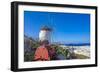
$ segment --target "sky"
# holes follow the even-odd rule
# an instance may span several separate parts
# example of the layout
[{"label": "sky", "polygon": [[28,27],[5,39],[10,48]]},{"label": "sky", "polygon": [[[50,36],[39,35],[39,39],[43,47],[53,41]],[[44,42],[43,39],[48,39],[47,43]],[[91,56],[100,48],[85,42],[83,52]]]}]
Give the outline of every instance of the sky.
[{"label": "sky", "polygon": [[53,29],[52,33],[52,37],[51,41],[54,42],[58,42],[73,43],[90,43],[90,14],[85,14],[81,13],[83,14],[77,13],[69,13],[53,12],[44,12],[28,11],[24,11],[24,34],[35,39],[36,38],[38,38],[39,34],[39,32],[42,26],[44,25],[49,26]]}]

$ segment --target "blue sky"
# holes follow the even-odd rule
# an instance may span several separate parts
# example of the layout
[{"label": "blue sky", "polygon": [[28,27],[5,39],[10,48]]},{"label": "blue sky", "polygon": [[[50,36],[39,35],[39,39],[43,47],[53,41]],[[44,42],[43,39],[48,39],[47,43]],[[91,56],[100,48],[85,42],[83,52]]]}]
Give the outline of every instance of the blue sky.
[{"label": "blue sky", "polygon": [[50,12],[40,12],[28,11],[24,11],[24,34],[30,37],[37,38],[38,38],[39,33],[41,26],[46,25],[47,25],[53,28],[52,37],[52,41],[55,42],[59,42],[74,43],[89,43],[90,41],[90,14],[86,14],[72,13],[66,13]]}]

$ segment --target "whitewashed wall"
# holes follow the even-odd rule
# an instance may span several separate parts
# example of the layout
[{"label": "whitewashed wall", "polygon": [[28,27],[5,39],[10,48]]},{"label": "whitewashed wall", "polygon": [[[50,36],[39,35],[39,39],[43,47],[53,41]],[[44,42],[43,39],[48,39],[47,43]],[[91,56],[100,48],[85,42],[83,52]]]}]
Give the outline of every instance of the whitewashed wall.
[{"label": "whitewashed wall", "polygon": [[40,29],[39,36],[39,40],[41,41],[48,40],[50,43],[51,39],[51,31],[41,30]]}]

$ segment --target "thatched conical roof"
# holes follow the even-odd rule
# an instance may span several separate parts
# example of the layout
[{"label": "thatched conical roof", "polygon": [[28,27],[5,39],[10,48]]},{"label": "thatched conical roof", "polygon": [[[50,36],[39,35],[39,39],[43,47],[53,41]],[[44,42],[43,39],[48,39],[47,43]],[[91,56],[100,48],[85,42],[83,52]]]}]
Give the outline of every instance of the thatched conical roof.
[{"label": "thatched conical roof", "polygon": [[47,26],[43,26],[41,29],[41,30],[52,31],[52,29],[51,28]]}]

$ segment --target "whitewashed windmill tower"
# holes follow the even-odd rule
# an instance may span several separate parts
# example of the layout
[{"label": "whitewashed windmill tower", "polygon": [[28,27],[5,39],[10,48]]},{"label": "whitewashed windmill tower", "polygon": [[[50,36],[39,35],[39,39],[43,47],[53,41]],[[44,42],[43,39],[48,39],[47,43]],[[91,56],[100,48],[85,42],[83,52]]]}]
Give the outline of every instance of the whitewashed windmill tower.
[{"label": "whitewashed windmill tower", "polygon": [[49,42],[51,42],[51,35],[52,29],[51,28],[47,26],[43,26],[40,30],[39,35],[39,40],[41,41],[45,41],[45,40]]},{"label": "whitewashed windmill tower", "polygon": [[51,14],[49,12],[47,15],[48,21],[47,19],[48,24],[47,22],[48,25],[43,25],[40,30],[39,35],[39,41],[45,41],[45,40],[49,42],[50,43],[51,43],[52,33],[52,27],[50,25],[54,24],[52,22]]}]

